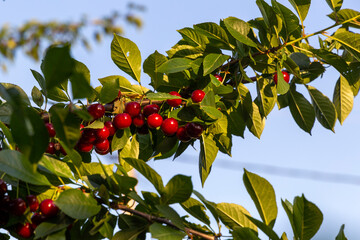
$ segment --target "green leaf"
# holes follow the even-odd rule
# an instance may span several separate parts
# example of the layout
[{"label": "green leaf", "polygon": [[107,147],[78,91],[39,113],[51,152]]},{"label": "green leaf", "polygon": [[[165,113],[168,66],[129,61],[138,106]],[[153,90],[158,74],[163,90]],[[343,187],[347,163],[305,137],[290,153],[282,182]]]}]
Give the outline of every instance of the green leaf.
[{"label": "green leaf", "polygon": [[289,0],[289,1],[294,8],[298,14],[302,22],[304,21],[308,13],[310,7],[311,1],[312,0]]},{"label": "green leaf", "polygon": [[57,176],[73,179],[74,177],[71,170],[69,166],[64,162],[48,156],[44,155],[40,161],[39,164],[39,166],[41,166],[45,168],[49,171]]},{"label": "green leaf", "polygon": [[213,138],[212,134],[207,134],[203,133],[200,140],[200,144],[199,165],[199,170],[201,181],[203,186],[211,170],[211,167],[216,158],[219,149],[216,145],[216,143],[213,139]]},{"label": "green leaf", "polygon": [[103,122],[99,120],[96,120],[94,121],[85,127],[83,128],[88,129],[86,128],[91,129],[100,129],[104,128],[104,122]]},{"label": "green leaf", "polygon": [[250,31],[250,27],[248,23],[242,20],[235,17],[229,17],[225,19],[224,18],[224,23],[227,29],[234,38],[240,42],[246,45],[253,47],[257,47],[257,44],[250,39],[250,38],[246,36],[248,35]]},{"label": "green leaf", "polygon": [[265,179],[253,173],[249,172],[246,169],[244,172],[243,179],[245,186],[255,205],[258,211],[261,218],[266,225],[273,227],[277,216],[277,209],[276,198],[274,190],[271,184]]},{"label": "green leaf", "polygon": [[169,74],[172,73],[180,72],[187,69],[191,68],[191,64],[192,60],[191,59],[183,58],[173,58],[169,60],[160,65],[157,70],[158,72],[163,73]]},{"label": "green leaf", "polygon": [[279,64],[277,64],[277,93],[282,95],[288,92],[290,88],[290,85],[286,82],[285,81],[282,72],[282,70]]},{"label": "green leaf", "polygon": [[46,240],[66,240],[66,233],[67,229],[62,229],[62,230],[52,234],[48,236],[47,236]]},{"label": "green leaf", "polygon": [[135,134],[130,138],[129,138],[124,147],[119,153],[118,158],[119,158],[119,162],[123,165],[124,161],[124,158],[132,158],[137,159],[139,156],[139,142],[137,141],[136,134]]},{"label": "green leaf", "polygon": [[41,158],[43,154],[46,150],[49,142],[49,136],[44,124],[44,123],[39,114],[35,109],[21,106],[21,103],[18,103],[17,106],[13,106],[13,111],[10,122],[11,130],[14,140],[18,146],[20,150],[24,155],[32,163],[37,163]]},{"label": "green leaf", "polygon": [[344,230],[345,226],[344,223],[341,227],[339,232],[335,240],[347,240],[346,235],[345,237]]},{"label": "green leaf", "polygon": [[189,198],[189,199],[184,202],[183,202],[180,204],[182,208],[194,217],[201,221],[209,226],[210,225],[210,221],[205,211],[206,208],[205,207],[202,203],[197,200],[193,198]]},{"label": "green leaf", "polygon": [[[52,88],[47,90],[47,97],[52,100],[59,102],[65,102],[70,101],[70,100],[64,91],[62,90],[58,87],[54,87]],[[42,92],[45,93],[45,91]]]},{"label": "green leaf", "polygon": [[295,53],[291,53],[289,57],[299,66],[300,70],[309,69],[311,63],[309,57],[303,53],[299,52],[293,52]]},{"label": "green leaf", "polygon": [[320,122],[322,126],[333,131],[334,133],[334,128],[336,121],[337,117],[337,113],[334,105],[328,97],[323,94],[315,88],[311,86],[307,86],[308,91],[310,96],[311,96],[312,101],[318,121]]},{"label": "green leaf", "polygon": [[228,37],[225,30],[218,25],[218,24],[211,22],[204,22],[206,23],[202,23],[194,25],[194,29],[199,32],[203,34],[208,37],[208,38],[213,39],[222,44],[221,46],[226,49],[228,49],[230,50],[234,47],[230,45]]},{"label": "green leaf", "polygon": [[295,229],[298,235],[300,240],[309,240],[316,234],[319,229],[321,225],[323,220],[323,216],[321,212],[316,205],[306,199],[304,195],[301,197],[296,197],[294,201],[293,209],[294,223]]},{"label": "green leaf", "polygon": [[151,78],[151,84],[154,88],[155,90],[160,86],[163,81],[164,77],[164,75],[158,71],[158,69],[161,65],[167,61],[167,57],[163,55],[156,51],[148,57],[144,62],[143,64],[143,68],[144,72],[148,74]]},{"label": "green leaf", "polygon": [[[113,85],[114,88],[119,89],[120,86],[120,90],[124,92],[136,92],[131,83],[125,77],[118,75],[111,75],[103,78],[100,78],[98,79],[100,83],[104,86],[108,84]],[[113,99],[118,96],[118,91],[116,94]],[[115,85],[116,84],[118,85]]]},{"label": "green leaf", "polygon": [[276,233],[272,228],[272,226],[269,226],[265,224],[265,223],[261,221],[256,219],[249,216],[246,216],[246,217],[268,236],[272,240],[280,240]]},{"label": "green leaf", "polygon": [[214,120],[216,120],[222,118],[223,115],[221,111],[220,112],[217,108],[210,106],[201,106],[201,109],[205,112],[207,116]]},{"label": "green leaf", "polygon": [[[35,233],[35,238],[37,239],[45,237],[51,234],[59,231],[63,229],[67,230],[66,229],[69,225],[69,224],[62,222],[64,223],[59,223],[43,222],[36,228]],[[51,236],[50,239],[52,239]],[[50,237],[46,238],[47,239]]]},{"label": "green leaf", "polygon": [[138,48],[135,43],[128,39],[115,34],[111,44],[111,57],[115,64],[123,71],[128,74],[134,79],[140,83],[141,65],[141,57],[140,52]]},{"label": "green leaf", "polygon": [[283,28],[286,34],[286,38],[289,38],[293,33],[297,38],[301,30],[301,28],[299,24],[299,20],[295,14],[289,9],[275,0],[272,0],[272,4],[274,8],[275,12],[279,14],[282,20],[283,26]]},{"label": "green leaf", "polygon": [[155,93],[149,92],[151,93],[146,94],[146,98],[150,100],[158,100],[162,101],[170,99],[182,99],[181,97],[175,96],[168,93],[159,92]]},{"label": "green leaf", "polygon": [[344,77],[340,76],[340,77],[337,82],[334,89],[333,100],[337,113],[337,117],[342,125],[344,121],[350,113],[353,107],[354,101],[354,97],[350,86],[348,82]]},{"label": "green leaf", "polygon": [[326,1],[332,10],[336,12],[340,10],[342,6],[343,0],[326,0]]},{"label": "green leaf", "polygon": [[156,207],[162,215],[164,215],[165,218],[170,220],[174,225],[180,229],[184,230],[185,226],[184,226],[182,218],[179,215],[174,209],[169,206],[165,205],[156,205]]},{"label": "green leaf", "polygon": [[31,93],[32,99],[37,106],[41,107],[43,105],[44,99],[42,94],[40,90],[35,86],[34,86]]},{"label": "green leaf", "polygon": [[118,150],[123,149],[126,144],[128,140],[131,136],[131,133],[129,128],[122,130],[118,130],[113,137],[112,144],[111,142],[111,147],[112,151],[114,151]]},{"label": "green leaf", "polygon": [[137,240],[139,235],[146,230],[146,227],[136,227],[138,228],[133,228],[122,230],[118,232],[113,236],[112,240]]},{"label": "green leaf", "polygon": [[209,41],[204,35],[197,33],[194,29],[190,28],[182,28],[184,29],[177,30],[182,36],[186,42],[187,41],[190,44],[195,46],[199,46],[204,47]]},{"label": "green leaf", "polygon": [[58,107],[54,105],[50,110],[51,118],[56,132],[56,136],[68,146],[66,147],[72,148],[75,146],[78,141],[80,137],[80,123],[79,119],[76,114],[65,108],[65,109]]},{"label": "green leaf", "polygon": [[15,143],[11,132],[9,128],[5,125],[3,121],[2,122],[0,118],[0,128],[3,134],[10,145],[14,148],[15,148]]},{"label": "green leaf", "polygon": [[228,130],[230,133],[235,135],[238,136],[244,137],[244,133],[246,125],[242,114],[241,106],[240,106],[236,108],[233,106],[228,109],[228,114],[227,114],[229,130]]},{"label": "green leaf", "polygon": [[17,151],[7,150],[2,150],[0,153],[0,169],[10,176],[17,178],[25,182],[36,185],[51,185],[46,177],[37,172],[33,170],[34,168],[30,163],[21,153]]},{"label": "green leaf", "polygon": [[166,186],[165,185],[164,191],[162,196],[163,204],[166,204],[181,203],[189,199],[192,193],[193,189],[192,180],[191,182],[191,177],[186,176],[182,175],[175,175],[174,177],[170,179]]},{"label": "green leaf", "polygon": [[360,34],[347,31],[342,31],[344,32],[337,32],[333,35],[328,37],[337,41],[348,51],[355,57],[356,57],[358,61],[360,61],[359,57],[360,51]]},{"label": "green leaf", "polygon": [[75,61],[71,58],[70,53],[70,45],[63,46],[51,45],[46,51],[45,56],[43,60],[41,65],[41,69],[44,75],[46,84],[46,91],[54,87],[60,87],[62,83],[68,80],[74,69],[75,65]]},{"label": "green leaf", "polygon": [[288,97],[290,111],[295,121],[301,129],[302,129],[310,134],[311,134],[311,130],[314,124],[315,118],[315,112],[313,107],[303,95],[295,90],[296,89],[292,87],[289,92]]},{"label": "green leaf", "polygon": [[256,4],[257,4],[260,11],[263,17],[265,23],[268,29],[270,29],[271,32],[274,26],[275,28],[277,25],[277,20],[276,15],[274,9],[263,0],[256,0]]},{"label": "green leaf", "polygon": [[259,108],[254,102],[252,102],[252,106],[247,112],[249,117],[246,122],[248,128],[251,133],[255,136],[260,139],[262,133],[265,126],[265,118],[262,116],[261,116]]},{"label": "green leaf", "polygon": [[46,87],[46,83],[44,77],[38,72],[34,70],[30,69],[34,77],[38,83],[40,87],[44,92],[44,95],[47,96]]},{"label": "green leaf", "polygon": [[130,158],[125,158],[124,161],[125,161],[132,166],[139,172],[154,185],[155,188],[160,194],[164,192],[164,187],[162,179],[160,175],[153,169],[142,160],[138,159]]},{"label": "green leaf", "polygon": [[255,231],[249,228],[240,228],[238,227],[232,230],[234,231],[230,232],[232,233],[233,237],[234,240],[260,240],[260,238],[256,235],[259,235]]},{"label": "green leaf", "polygon": [[351,27],[360,28],[360,24],[359,22],[360,16],[360,12],[352,9],[343,9],[336,12],[334,12],[328,15],[329,17],[337,23],[340,24],[349,24]]},{"label": "green leaf", "polygon": [[257,228],[246,216],[246,215],[250,216],[250,213],[243,207],[239,205],[232,203],[221,203],[217,204],[217,211],[221,220],[224,224],[225,225],[231,229],[234,229],[238,227],[247,227],[256,231],[257,233]]},{"label": "green leaf", "polygon": [[1,88],[0,95],[2,98],[11,104],[15,104],[16,105],[20,104],[25,105],[30,105],[30,101],[26,93],[22,88],[17,85],[11,83],[7,83],[1,82],[3,83],[0,83]]},{"label": "green leaf", "polygon": [[207,76],[206,75],[211,73],[223,64],[226,60],[230,58],[230,56],[221,54],[212,53],[207,55],[206,56],[203,61],[203,65],[204,71],[203,76]]},{"label": "green leaf", "polygon": [[55,204],[67,215],[75,219],[85,219],[91,217],[95,215],[100,211],[101,207],[97,203],[97,202],[93,197],[88,194],[84,193],[80,190],[76,189],[69,189],[71,190],[66,190],[59,195],[58,199],[56,199]]},{"label": "green leaf", "polygon": [[70,75],[70,79],[72,86],[72,88],[73,98],[78,99],[84,98],[88,98],[92,96],[94,90],[93,89],[90,85],[90,72],[86,65],[81,62],[74,60],[75,65],[72,74]]},{"label": "green leaf", "polygon": [[275,105],[277,98],[277,91],[275,86],[270,83],[265,79],[261,77],[256,81],[258,95],[256,99],[256,103],[258,103],[260,113],[264,116],[266,117],[271,112]]},{"label": "green leaf", "polygon": [[186,235],[186,233],[180,231],[173,228],[166,226],[161,225],[163,224],[158,223],[154,223],[150,226],[149,230],[152,238],[160,240],[182,240]]},{"label": "green leaf", "polygon": [[217,210],[216,204],[205,199],[200,193],[195,190],[192,192],[204,203],[206,207],[211,213],[217,222],[218,224],[219,222],[219,216]]}]

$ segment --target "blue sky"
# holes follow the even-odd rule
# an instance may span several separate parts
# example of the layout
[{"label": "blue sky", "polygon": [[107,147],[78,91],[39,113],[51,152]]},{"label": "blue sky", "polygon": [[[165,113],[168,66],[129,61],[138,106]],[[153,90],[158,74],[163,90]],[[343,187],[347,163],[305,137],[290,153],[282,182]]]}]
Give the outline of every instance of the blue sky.
[{"label": "blue sky", "polygon": [[[324,214],[324,222],[315,239],[334,239],[340,227],[344,222],[347,239],[360,239],[360,230],[358,226],[360,219],[360,208],[357,201],[360,197],[360,183],[355,184],[315,181],[316,175],[309,179],[292,178],[271,174],[272,170],[263,166],[268,165],[298,169],[322,171],[330,173],[360,175],[359,150],[360,121],[359,100],[355,98],[354,109],[342,127],[338,122],[335,128],[335,134],[323,128],[316,122],[311,136],[298,128],[287,109],[279,111],[275,108],[267,119],[265,129],[260,141],[247,131],[244,138],[234,138],[233,158],[222,155],[218,157],[203,190],[199,180],[197,165],[198,152],[190,150],[173,162],[169,159],[150,163],[163,177],[165,182],[178,173],[192,176],[194,187],[210,200],[217,202],[229,202],[241,204],[257,217],[256,211],[242,183],[243,167],[268,179],[275,188],[279,210],[279,215],[275,228],[280,235],[284,231],[290,233],[291,229],[284,211],[281,207],[280,198],[292,201],[295,196],[304,193],[307,199],[317,204]],[[125,25],[125,36],[137,44],[141,52],[143,60],[156,50],[163,54],[181,38],[176,30],[185,27],[190,27],[194,24],[209,21],[217,22],[222,18],[233,16],[246,20],[261,16],[254,0],[237,1],[233,0],[225,1],[204,0],[192,1],[188,0],[176,1],[155,0],[153,1],[136,1],[146,6],[147,10],[141,15],[144,21],[144,27],[140,30]],[[8,23],[18,25],[29,19],[46,20],[79,20],[82,14],[86,14],[91,18],[101,17],[115,9],[122,11],[128,3],[111,0],[101,1],[70,0],[57,1],[35,0],[27,1],[8,0],[0,2],[0,24]],[[90,70],[93,87],[99,85],[98,78],[116,74],[127,76],[118,69],[110,58],[110,46],[111,38],[105,38],[101,45],[94,45],[92,52],[86,52],[80,45],[75,45],[72,51],[74,58],[86,64]],[[8,74],[0,73],[0,81],[18,84],[29,93],[36,82],[33,78],[29,69],[40,70],[40,63],[32,61],[19,52],[15,62],[9,65]],[[306,22],[306,33],[311,33],[334,23],[325,15],[331,12],[325,0],[317,0],[312,3]],[[322,79],[318,79],[313,85],[332,99],[333,88],[339,74],[330,68]],[[343,8],[360,9],[360,2],[356,0],[344,0]],[[152,189],[147,181],[140,177],[139,189]],[[147,74],[142,74],[143,84],[150,83]],[[278,1],[290,7],[287,1]],[[311,42],[316,44],[317,40],[315,36]]]}]

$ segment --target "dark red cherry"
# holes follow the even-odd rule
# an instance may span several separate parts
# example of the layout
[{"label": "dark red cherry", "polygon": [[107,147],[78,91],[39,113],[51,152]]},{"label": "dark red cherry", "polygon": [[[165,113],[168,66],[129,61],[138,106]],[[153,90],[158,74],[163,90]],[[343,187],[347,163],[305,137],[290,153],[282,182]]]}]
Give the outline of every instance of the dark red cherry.
[{"label": "dark red cherry", "polygon": [[39,207],[39,203],[37,197],[34,195],[28,195],[26,198],[27,202],[31,212],[35,212],[37,211]]},{"label": "dark red cherry", "polygon": [[40,204],[40,212],[46,217],[53,217],[57,215],[59,211],[59,209],[51,199],[44,199]]},{"label": "dark red cherry", "polygon": [[102,140],[96,141],[94,145],[95,149],[96,150],[100,152],[105,152],[109,150],[110,146],[110,144],[108,140],[106,139]]},{"label": "dark red cherry", "polygon": [[131,116],[127,113],[120,113],[122,114],[118,114],[114,117],[113,122],[114,126],[119,129],[124,129],[130,127],[132,120]]},{"label": "dark red cherry", "polygon": [[55,154],[56,150],[55,148],[55,144],[51,142],[50,141],[46,150],[46,153],[53,154]]},{"label": "dark red cherry", "polygon": [[162,122],[163,122],[163,118],[161,117],[162,116],[156,113],[154,113],[149,116],[148,116],[147,120],[147,124],[149,128],[156,128],[160,126],[161,126]]},{"label": "dark red cherry", "polygon": [[109,136],[113,136],[116,132],[116,129],[112,121],[106,121],[104,124],[104,126],[108,128],[109,132]]},{"label": "dark red cherry", "polygon": [[191,140],[191,137],[187,135],[189,134],[186,133],[185,127],[182,127],[178,128],[176,135],[179,140],[183,142],[187,142]]},{"label": "dark red cherry", "polygon": [[193,91],[192,96],[191,94],[191,98],[194,103],[198,103],[202,101],[205,96],[205,92],[201,90],[198,89],[198,90]]},{"label": "dark red cherry", "polygon": [[174,135],[177,132],[178,128],[178,121],[176,119],[172,118],[167,118],[162,122],[161,129],[165,135],[170,136]]},{"label": "dark red cherry", "polygon": [[146,105],[143,109],[143,114],[145,118],[146,118],[152,114],[157,113],[158,113],[160,109],[158,105],[154,104],[150,104],[152,105]]},{"label": "dark red cherry", "polygon": [[93,149],[93,145],[92,143],[88,143],[82,142],[80,141],[77,145],[76,147],[79,151],[84,152],[89,152]]},{"label": "dark red cherry", "polygon": [[55,129],[52,123],[45,123],[45,125],[49,134],[49,137],[55,137],[56,133]]},{"label": "dark red cherry", "polygon": [[7,191],[7,185],[1,178],[0,180],[0,196],[4,195]]},{"label": "dark red cherry", "polygon": [[[168,99],[167,101],[168,105],[170,105],[172,107],[177,107],[181,105],[182,101],[182,99]],[[181,96],[178,92],[174,91],[172,91],[168,94],[175,96],[181,97]]]},{"label": "dark red cherry", "polygon": [[140,114],[141,110],[141,105],[137,102],[128,102],[125,107],[125,112],[129,114],[132,117],[134,117]]},{"label": "dark red cherry", "polygon": [[95,142],[97,138],[96,139],[96,134],[94,130],[94,129],[85,128],[83,131],[82,135],[80,139],[81,142],[87,143],[91,143]]},{"label": "dark red cherry", "polygon": [[37,212],[35,212],[31,218],[31,223],[32,221],[31,227],[35,230],[38,225],[39,225],[47,219],[47,217],[46,216],[41,214]]},{"label": "dark red cherry", "polygon": [[17,198],[10,202],[11,208],[11,213],[17,216],[22,216],[25,212],[27,207],[25,202],[24,200],[20,198]]},{"label": "dark red cherry", "polygon": [[96,103],[98,104],[91,104],[87,109],[89,113],[94,119],[95,120],[100,118],[104,116],[105,112],[105,108],[102,104]]},{"label": "dark red cherry", "polygon": [[196,138],[200,137],[203,131],[203,127],[200,124],[192,122],[191,123],[187,123],[185,126],[185,129],[188,136],[192,138]]},{"label": "dark red cherry", "polygon": [[20,237],[25,238],[29,238],[31,237],[33,233],[33,229],[31,227],[29,223],[25,223],[25,224],[18,223],[16,226],[16,232]]},{"label": "dark red cherry", "polygon": [[101,139],[106,139],[110,136],[110,132],[108,128],[105,125],[104,127],[100,129],[96,129],[95,132],[96,136],[98,140]]},{"label": "dark red cherry", "polygon": [[140,127],[142,127],[145,123],[145,119],[143,115],[143,114],[140,113],[139,115],[134,117],[132,121],[135,126],[139,128]]}]

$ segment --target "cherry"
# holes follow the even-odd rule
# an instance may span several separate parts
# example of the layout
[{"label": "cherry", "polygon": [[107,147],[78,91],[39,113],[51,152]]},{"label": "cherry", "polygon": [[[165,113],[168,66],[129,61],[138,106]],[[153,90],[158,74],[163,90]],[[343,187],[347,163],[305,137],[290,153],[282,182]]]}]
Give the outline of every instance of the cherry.
[{"label": "cherry", "polygon": [[[168,99],[167,101],[168,105],[170,105],[172,107],[177,107],[181,105],[182,101],[182,99]],[[178,92],[174,91],[172,91],[168,94],[175,96],[181,97],[181,96]]]},{"label": "cherry", "polygon": [[142,135],[145,135],[149,133],[148,126],[144,124],[142,127],[137,128],[137,132]]},{"label": "cherry", "polygon": [[191,94],[191,98],[194,103],[198,103],[202,101],[205,95],[205,92],[201,90],[198,89],[198,90],[193,91],[192,96]]},{"label": "cherry", "polygon": [[7,191],[7,185],[1,178],[0,180],[0,196],[4,195]]},{"label": "cherry", "polygon": [[222,76],[218,74],[214,74],[215,79],[216,78],[221,82],[223,82],[223,77]]},{"label": "cherry", "polygon": [[50,141],[46,150],[46,153],[53,154],[55,154],[56,150],[55,148],[55,144],[51,142]]},{"label": "cherry", "polygon": [[53,217],[57,215],[59,211],[59,209],[51,199],[44,199],[40,204],[40,212],[46,217]]},{"label": "cherry", "polygon": [[105,125],[104,127],[100,129],[96,129],[95,132],[95,136],[96,134],[97,139],[106,139],[110,136],[110,132],[108,128]]},{"label": "cherry", "polygon": [[145,117],[146,118],[152,114],[154,113],[158,113],[160,109],[158,105],[154,104],[150,104],[152,105],[146,105],[143,109],[143,114]]},{"label": "cherry", "polygon": [[49,123],[45,123],[45,127],[46,127],[49,134],[49,137],[55,137],[56,133],[55,129],[53,125],[54,124]]},{"label": "cherry", "polygon": [[90,152],[93,148],[93,144],[91,143],[82,142],[80,141],[77,145],[77,149],[82,152]]},{"label": "cherry", "polygon": [[11,213],[17,216],[22,216],[25,212],[27,207],[25,202],[24,200],[20,198],[17,198],[10,202],[11,209]]},{"label": "cherry", "polygon": [[10,209],[11,201],[10,196],[6,195],[5,195],[1,197],[0,200],[0,210],[2,210],[6,212],[8,212],[8,211],[12,209]]},{"label": "cherry", "polygon": [[101,155],[105,155],[109,153],[110,152],[110,148],[109,148],[105,151],[99,151],[99,150],[95,148],[95,152]]},{"label": "cherry", "polygon": [[32,225],[31,223],[32,230],[33,229],[37,229],[35,228],[47,219],[46,216],[43,215],[37,212],[35,212],[31,218]]},{"label": "cherry", "polygon": [[141,105],[137,102],[130,102],[126,104],[125,108],[125,112],[129,114],[132,117],[134,117],[140,114],[141,110]]},{"label": "cherry", "polygon": [[185,126],[185,130],[188,136],[192,138],[196,138],[200,137],[203,131],[203,127],[200,124],[192,122],[191,123],[187,123]]},{"label": "cherry", "polygon": [[178,121],[176,119],[172,118],[167,118],[162,122],[161,129],[165,135],[170,136],[174,135],[177,132],[178,128]]},{"label": "cherry", "polygon": [[33,231],[29,223],[21,224],[20,223],[16,225],[16,232],[20,237],[25,238],[30,238],[32,236],[33,232]]},{"label": "cherry", "polygon": [[96,103],[98,104],[91,104],[87,109],[89,113],[94,119],[95,120],[100,118],[104,116],[105,112],[105,108],[102,104]]},{"label": "cherry", "polygon": [[132,121],[135,126],[139,128],[140,127],[142,127],[145,123],[145,119],[143,115],[143,114],[140,113],[140,114],[134,117]]},{"label": "cherry", "polygon": [[178,128],[178,129],[176,133],[177,138],[181,141],[183,142],[187,142],[191,140],[191,137],[187,135],[189,134],[186,133],[185,127],[182,127]]},{"label": "cherry", "polygon": [[[285,82],[289,83],[290,77],[288,72],[286,71],[282,71],[283,77],[285,81]],[[278,76],[276,72],[273,77],[273,79],[275,83],[276,84],[277,84],[278,78]]]},{"label": "cherry", "polygon": [[116,129],[112,121],[106,121],[104,124],[105,127],[108,128],[109,132],[109,136],[113,136],[116,132]]},{"label": "cherry", "polygon": [[156,128],[160,126],[161,126],[162,122],[163,122],[163,118],[161,117],[162,116],[156,113],[154,113],[149,116],[148,115],[147,121],[148,127],[151,128]]},{"label": "cherry", "polygon": [[123,129],[127,128],[131,125],[132,121],[131,116],[127,113],[120,113],[122,114],[118,114],[114,117],[113,122],[114,126],[119,129]]},{"label": "cherry", "polygon": [[60,145],[60,153],[65,156],[67,155],[67,153],[64,148]]},{"label": "cherry", "polygon": [[102,140],[100,140],[95,142],[94,147],[95,145],[95,150],[99,152],[105,152],[109,150],[110,146],[110,144],[108,140],[106,139]]},{"label": "cherry", "polygon": [[86,127],[83,131],[80,141],[86,143],[91,143],[95,142],[97,138],[96,139],[96,134],[94,130],[92,129],[86,129]]},{"label": "cherry", "polygon": [[26,198],[28,204],[31,212],[35,212],[37,211],[39,207],[39,203],[37,197],[34,195],[28,195]]}]

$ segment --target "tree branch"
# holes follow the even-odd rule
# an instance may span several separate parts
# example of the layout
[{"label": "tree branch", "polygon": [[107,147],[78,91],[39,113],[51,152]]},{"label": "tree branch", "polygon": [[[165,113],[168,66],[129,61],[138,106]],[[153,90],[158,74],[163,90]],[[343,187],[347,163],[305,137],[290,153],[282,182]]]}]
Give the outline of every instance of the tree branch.
[{"label": "tree branch", "polygon": [[[167,219],[150,215],[127,207],[127,206],[116,203],[111,203],[111,208],[125,211],[141,217],[144,218],[151,223],[154,222],[165,224],[174,228],[180,230],[177,226]],[[219,238],[216,236],[208,235],[204,233],[185,227],[184,230],[187,234],[194,235],[202,238],[208,240],[216,240]]]}]

